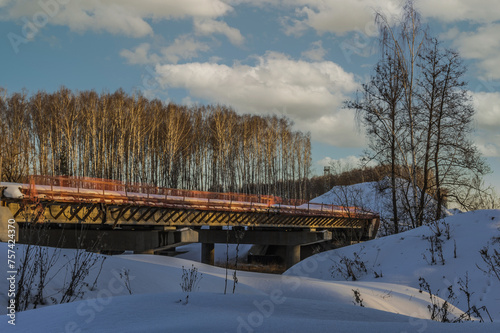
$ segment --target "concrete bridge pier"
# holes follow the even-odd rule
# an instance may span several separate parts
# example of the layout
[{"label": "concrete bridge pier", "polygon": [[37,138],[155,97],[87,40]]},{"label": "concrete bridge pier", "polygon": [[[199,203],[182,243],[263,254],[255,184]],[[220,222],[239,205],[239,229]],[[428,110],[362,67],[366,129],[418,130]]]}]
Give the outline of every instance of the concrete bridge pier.
[{"label": "concrete bridge pier", "polygon": [[285,251],[285,265],[287,269],[300,262],[301,256],[301,250],[300,252],[301,246],[299,245],[287,245]]},{"label": "concrete bridge pier", "polygon": [[205,264],[214,265],[214,243],[202,243],[201,246],[201,262]]},{"label": "concrete bridge pier", "polygon": [[227,242],[231,244],[257,244],[278,246],[280,249],[279,254],[284,260],[287,269],[301,261],[301,246],[331,241],[333,234],[329,231],[320,231],[298,230],[293,231],[267,230],[246,230],[241,238],[237,239],[235,233],[231,231],[229,233],[225,230],[211,228],[205,229],[197,230],[201,247],[201,262],[207,264],[214,265],[214,244],[217,243],[223,244]]}]

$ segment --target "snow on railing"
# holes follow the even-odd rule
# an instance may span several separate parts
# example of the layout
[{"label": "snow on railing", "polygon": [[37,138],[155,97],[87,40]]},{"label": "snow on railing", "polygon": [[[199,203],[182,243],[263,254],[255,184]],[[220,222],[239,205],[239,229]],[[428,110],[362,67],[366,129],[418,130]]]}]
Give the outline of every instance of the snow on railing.
[{"label": "snow on railing", "polygon": [[230,209],[244,209],[267,208],[282,213],[316,215],[341,215],[347,217],[355,217],[374,218],[379,216],[375,213],[355,207],[310,203],[304,200],[285,200],[279,197],[268,195],[258,195],[235,193],[224,193],[163,188],[145,184],[135,183],[131,184],[115,180],[85,177],[59,176],[48,176],[34,175],[29,177],[29,186],[23,186],[27,196],[32,199],[41,195],[47,198],[73,200],[97,200],[103,202],[110,201],[135,202],[139,201],[144,204],[166,204],[174,202],[182,202],[190,206],[201,205],[207,208],[217,205],[224,206]]},{"label": "snow on railing", "polygon": [[127,196],[141,194],[145,194],[147,199],[151,196],[156,196],[191,198],[214,199],[220,200],[249,202],[273,205],[279,198],[268,195],[255,195],[235,193],[224,193],[163,188],[147,184],[133,183],[127,183],[115,180],[110,180],[97,178],[64,176],[45,176],[35,175],[30,177],[30,182],[39,186],[50,186],[50,191],[60,191],[64,188],[69,188],[80,193],[80,190],[94,190],[96,194],[101,192],[104,197],[110,192],[114,195],[121,194]]}]

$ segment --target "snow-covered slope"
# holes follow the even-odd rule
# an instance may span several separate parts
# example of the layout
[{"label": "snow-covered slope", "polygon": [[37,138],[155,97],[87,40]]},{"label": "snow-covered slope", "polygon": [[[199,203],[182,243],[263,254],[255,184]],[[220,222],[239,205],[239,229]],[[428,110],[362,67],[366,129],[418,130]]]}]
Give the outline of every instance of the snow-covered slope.
[{"label": "snow-covered slope", "polygon": [[[0,332],[166,332],[191,332],[195,330],[209,332],[304,332],[331,331],[334,326],[336,332],[422,332],[500,332],[500,281],[478,269],[476,265],[485,268],[479,252],[484,246],[499,247],[493,240],[500,235],[500,210],[491,210],[461,214],[448,218],[440,225],[444,264],[429,265],[430,255],[428,237],[436,234],[436,228],[423,227],[407,232],[319,254],[303,261],[282,275],[237,272],[236,294],[232,294],[232,271],[229,272],[228,295],[223,294],[226,272],[222,269],[179,258],[145,255],[124,255],[107,257],[95,290],[84,289],[85,293],[82,300],[71,303],[47,306],[17,314],[15,327],[9,324],[7,315],[0,323]],[[468,307],[460,287],[460,280],[465,280],[467,275],[469,280],[469,290],[472,294],[471,303],[477,307],[485,306],[496,323],[478,323],[442,324],[428,320],[430,314],[427,307],[431,304],[428,292],[419,293],[419,277],[425,278],[433,292],[446,299],[448,286],[452,286],[457,296],[449,310],[456,316]],[[354,258],[354,251],[365,264],[367,273],[357,274],[357,281],[346,280],[337,269],[342,257]],[[188,294],[181,291],[182,267],[190,268],[193,264],[202,275],[195,291]],[[62,271],[51,280],[47,293],[56,298],[66,275]],[[0,301],[6,305],[8,284],[5,278],[0,281]],[[127,270],[130,276],[130,296],[119,273]],[[61,263],[72,255],[71,250],[62,250]],[[354,291],[358,292],[364,307],[355,302]],[[7,254],[7,244],[0,243],[0,251]],[[97,273],[97,267],[88,278],[91,283]],[[443,299],[437,297],[435,301],[443,305]],[[483,310],[484,318],[489,321]]]},{"label": "snow-covered slope", "polygon": [[197,293],[191,294],[186,305],[185,295],[181,293],[161,293],[152,295],[143,295],[123,296],[92,304],[84,301],[24,312],[19,315],[17,327],[7,328],[5,323],[0,323],[0,329],[4,332],[160,332],[306,332],[378,332],[389,333],[411,332],[476,333],[498,332],[499,324],[486,324],[468,323],[457,325],[445,324],[412,318],[385,312],[328,301],[309,300],[281,297],[271,298],[267,295],[232,295]]},{"label": "snow-covered slope", "polygon": [[[377,182],[368,182],[356,184],[348,186],[335,186],[329,191],[322,195],[311,200],[310,203],[325,204],[330,204],[344,206],[354,206],[366,209],[380,214],[381,222],[381,227],[377,236],[383,236],[394,233],[391,229],[393,216],[392,207],[392,192],[389,178],[385,178]],[[397,179],[397,189],[396,193],[398,200],[398,218],[401,231],[410,229],[411,220],[408,214],[408,200],[412,200],[413,192],[412,188],[408,182],[402,179]],[[436,204],[434,199],[430,196],[426,194],[425,199],[426,210],[424,214],[434,215]],[[452,215],[450,212],[443,208],[444,215]],[[405,201],[404,198],[410,198]]]},{"label": "snow-covered slope", "polygon": [[[493,274],[486,274],[488,267],[479,252],[488,246],[490,255],[494,249],[500,250],[500,210],[486,210],[460,214],[449,217],[438,223],[418,228],[402,233],[318,254],[306,259],[284,273],[288,276],[305,276],[330,281],[338,281],[353,280],[347,275],[345,261],[357,259],[358,264],[351,264],[356,278],[360,286],[385,283],[416,288],[421,288],[419,278],[424,278],[434,293],[447,300],[449,293],[449,289],[451,285],[456,298],[450,301],[463,310],[467,310],[467,299],[463,290],[466,282],[471,293],[470,302],[478,308],[485,305],[494,320],[500,321],[500,280]],[[381,308],[371,300],[364,302],[366,306]],[[435,240],[438,235],[441,252]],[[362,268],[361,262],[365,265],[366,271]],[[434,247],[434,255],[430,252]],[[386,296],[392,297],[392,293]]]}]

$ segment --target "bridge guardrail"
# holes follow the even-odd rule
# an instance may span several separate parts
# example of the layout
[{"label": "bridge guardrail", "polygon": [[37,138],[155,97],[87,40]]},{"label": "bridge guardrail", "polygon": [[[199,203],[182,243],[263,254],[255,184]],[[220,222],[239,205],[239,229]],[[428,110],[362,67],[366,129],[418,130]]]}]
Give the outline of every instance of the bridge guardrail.
[{"label": "bridge guardrail", "polygon": [[355,207],[310,203],[304,200],[285,200],[281,198],[269,195],[256,195],[236,193],[224,193],[163,188],[139,183],[130,184],[119,181],[85,177],[59,176],[48,176],[34,175],[29,177],[29,184],[24,188],[25,194],[32,199],[40,195],[48,199],[64,201],[85,201],[108,202],[137,203],[162,206],[175,205],[185,205],[202,209],[249,210],[266,209],[270,212],[285,214],[306,215],[328,215],[363,218],[378,218],[378,214]]}]

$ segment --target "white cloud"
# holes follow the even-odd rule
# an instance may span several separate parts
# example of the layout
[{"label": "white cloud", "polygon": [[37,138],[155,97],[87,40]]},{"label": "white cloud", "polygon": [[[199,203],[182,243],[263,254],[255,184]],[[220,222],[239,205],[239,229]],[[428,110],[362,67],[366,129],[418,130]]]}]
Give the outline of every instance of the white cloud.
[{"label": "white cloud", "polygon": [[421,0],[416,3],[416,6],[425,17],[431,17],[445,22],[464,21],[470,21],[484,23],[497,21],[500,17],[500,8],[498,5],[498,0],[449,0],[445,1],[427,0]]},{"label": "white cloud", "polygon": [[[332,32],[338,34],[343,34],[350,31],[356,31],[373,30],[370,26],[373,22],[375,10],[384,13],[390,18],[399,17],[401,10],[401,0],[360,0],[356,1],[334,0],[297,0],[289,3],[297,8],[296,12],[298,19],[292,20],[286,26],[288,32],[302,32],[305,24],[319,32]],[[421,13],[423,17],[431,17],[444,22],[468,21],[484,23],[497,21],[500,17],[500,7],[497,0],[449,0],[445,1],[427,0],[415,1],[415,6]]]},{"label": "white cloud", "polygon": [[304,131],[311,131],[314,140],[341,146],[359,146],[363,143],[355,129],[353,112],[341,109],[342,103],[346,98],[346,94],[352,92],[358,87],[353,74],[345,72],[341,67],[330,61],[315,62],[297,61],[279,53],[269,52],[265,56],[257,57],[255,66],[236,64],[230,66],[213,63],[192,63],[156,66],[159,82],[166,88],[185,88],[194,98],[201,98],[211,102],[228,104],[240,112],[257,114],[274,113],[287,115]]},{"label": "white cloud", "polygon": [[160,54],[150,52],[151,44],[147,43],[143,43],[138,46],[132,51],[125,49],[120,52],[120,55],[126,59],[129,64],[147,64],[170,63],[176,63],[180,60],[190,59],[198,57],[199,53],[207,51],[211,48],[207,44],[200,42],[187,35],[182,35],[175,39],[173,43],[166,47],[160,48]]},{"label": "white cloud", "polygon": [[[285,33],[289,35],[300,35],[309,28],[313,28],[319,33],[330,32],[341,35],[351,31],[360,31],[369,35],[373,35],[374,10],[384,13],[392,21],[400,16],[402,0],[359,0],[355,1],[335,0],[291,0],[287,1],[279,0],[233,0],[229,2],[234,6],[243,3],[259,7],[272,6],[280,8],[287,7],[295,9],[295,17],[285,16],[281,18]],[[500,7],[497,0],[449,0],[445,1],[427,0],[420,0],[415,2],[415,6],[424,18],[433,18],[446,23],[462,21],[468,21],[478,23],[491,23],[497,21],[500,17]]]},{"label": "white cloud", "polygon": [[478,60],[477,66],[481,72],[482,75],[487,75],[491,78],[496,79],[500,78],[500,40],[498,37],[498,32],[500,29],[500,24],[490,24],[481,26],[474,32],[450,33],[453,37],[453,44],[460,52],[463,57],[469,59],[474,59]]},{"label": "white cloud", "polygon": [[325,166],[329,166],[333,163],[334,163],[335,160],[329,157],[326,157],[316,162],[319,165],[324,167]]},{"label": "white cloud", "polygon": [[285,16],[281,18],[280,17],[280,22],[283,28],[283,31],[286,35],[291,36],[299,37],[303,35],[305,31],[306,31],[310,28],[308,24],[304,21],[299,19],[288,17],[290,16]]},{"label": "white cloud", "polygon": [[490,93],[486,92],[475,92],[477,93],[472,93],[474,106],[476,110],[476,114],[475,119],[477,124],[478,130],[476,134],[475,142],[484,156],[489,157],[496,156],[500,156],[500,134],[499,130],[500,126],[500,92],[494,92]]},{"label": "white cloud", "polygon": [[[389,17],[398,17],[401,11],[402,0],[360,0],[356,1],[334,0],[313,0],[277,1],[258,1],[256,5],[261,7],[263,2],[269,5],[282,5],[295,6],[298,19],[292,19],[286,20],[286,31],[290,33],[299,33],[304,30],[304,24],[320,32],[330,32],[341,34],[351,31],[364,31],[373,21],[374,10],[384,13]],[[420,0],[415,2],[415,6],[424,17],[430,17],[445,22],[469,21],[480,23],[491,23],[497,21],[500,17],[500,7],[497,0],[449,0],[445,1],[427,0]]]},{"label": "white cloud", "polygon": [[311,42],[311,47],[309,50],[302,52],[302,56],[314,61],[320,61],[324,60],[324,57],[327,53],[325,49],[323,48],[321,39],[317,41],[312,43]]},{"label": "white cloud", "polygon": [[175,63],[182,59],[189,59],[196,58],[199,54],[199,52],[207,52],[210,48],[207,44],[197,41],[189,36],[184,35],[176,38],[172,44],[168,46],[161,49],[161,52],[163,56],[168,62]]},{"label": "white cloud", "polygon": [[43,1],[20,0],[10,3],[4,10],[0,17],[5,20],[15,20],[25,17],[29,19],[40,13],[48,15],[50,24],[67,26],[73,31],[83,32],[88,30],[97,31],[105,31],[115,34],[121,34],[133,37],[141,37],[153,34],[153,30],[148,20],[156,20],[191,17],[198,18],[216,18],[224,15],[233,10],[232,7],[220,0],[185,0],[181,1],[173,0],[118,0],[98,1],[76,0],[67,1],[67,5],[62,5],[57,1]]},{"label": "white cloud", "polygon": [[329,32],[335,33],[341,35],[351,31],[360,31],[369,35],[373,34],[374,11],[376,10],[386,14],[390,18],[400,12],[399,3],[401,2],[397,0],[370,0],[356,1],[334,0],[305,0],[301,1],[297,0],[292,3],[296,6],[296,19],[288,18],[283,21],[286,33],[291,34],[299,34],[304,31],[306,26],[315,29],[318,33]]},{"label": "white cloud", "polygon": [[191,106],[193,106],[197,104],[197,102],[193,100],[190,96],[187,96],[182,99],[182,105]]},{"label": "white cloud", "polygon": [[197,17],[194,21],[194,25],[196,33],[200,35],[222,34],[226,36],[232,44],[237,45],[243,45],[244,39],[239,30],[228,26],[225,22],[205,18],[201,19]]},{"label": "white cloud", "polygon": [[500,147],[496,144],[492,142],[500,142],[500,134],[490,133],[487,135],[483,135],[475,138],[475,142],[481,154],[486,157],[500,157]]},{"label": "white cloud", "polygon": [[148,43],[143,43],[138,46],[132,51],[130,50],[124,49],[120,51],[120,55],[126,59],[129,64],[142,64],[155,63],[159,62],[159,57],[155,54],[151,55],[150,52],[151,45]]},{"label": "white cloud", "polygon": [[300,119],[296,121],[297,128],[301,128],[301,131],[311,132],[312,138],[317,141],[326,143],[338,147],[346,147],[353,148],[366,146],[366,143],[364,133],[359,131],[356,124],[354,110],[337,109],[335,110],[329,110],[325,112],[326,114],[314,119]]},{"label": "white cloud", "polygon": [[350,155],[349,156],[338,159],[334,159],[329,157],[326,157],[318,161],[317,160],[317,164],[324,167],[325,166],[331,166],[340,167],[346,169],[352,168],[356,168],[362,165],[362,158],[356,156]]},{"label": "white cloud", "polygon": [[479,129],[498,131],[500,128],[500,92],[491,93],[483,92],[477,92],[473,94],[473,102],[476,110],[476,114],[475,118]]}]

